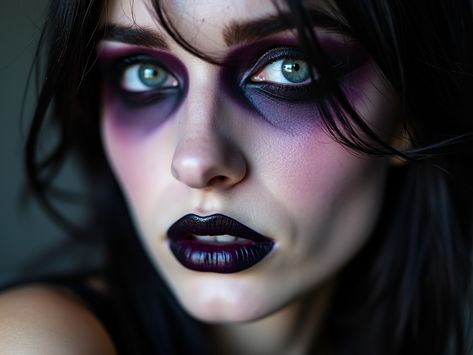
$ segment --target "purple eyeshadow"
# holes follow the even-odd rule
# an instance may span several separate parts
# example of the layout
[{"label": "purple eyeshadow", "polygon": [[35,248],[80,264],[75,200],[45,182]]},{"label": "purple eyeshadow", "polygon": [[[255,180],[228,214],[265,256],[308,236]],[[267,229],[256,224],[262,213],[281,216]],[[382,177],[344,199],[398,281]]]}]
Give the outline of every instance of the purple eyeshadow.
[{"label": "purple eyeshadow", "polygon": [[307,129],[319,124],[318,115],[319,117],[318,105],[311,102],[297,102],[283,101],[265,93],[257,89],[248,89],[245,95],[246,98],[256,112],[268,122],[275,127],[289,132],[290,133],[297,133],[298,130],[303,129]]},{"label": "purple eyeshadow", "polygon": [[[260,42],[238,48],[227,56],[222,67],[221,84],[224,92],[243,109],[252,112],[276,128],[293,133],[320,125],[320,100],[324,99],[323,93],[317,93],[308,85],[299,85],[289,86],[250,82],[249,77],[272,61],[271,57],[278,59],[285,55],[294,56],[303,55],[294,46],[296,42],[290,41],[283,46],[284,41],[276,40]],[[340,61],[347,62],[346,73],[340,73],[346,76],[339,81],[350,102],[355,102],[370,76],[371,70],[366,70],[368,58],[367,54],[360,47],[353,44],[341,43],[331,40],[324,40],[321,44],[329,56],[336,63]],[[265,57],[268,50],[270,51],[267,60],[260,63],[260,59]],[[281,56],[277,54],[277,47],[281,47]]]},{"label": "purple eyeshadow", "polygon": [[144,135],[151,132],[162,125],[166,120],[178,108],[182,95],[177,93],[169,94],[163,94],[151,104],[145,105],[141,107],[128,104],[122,99],[113,90],[109,90],[109,92],[106,96],[105,105],[115,123],[118,127],[126,130],[130,133],[140,134]]},{"label": "purple eyeshadow", "polygon": [[[105,49],[99,54],[105,78],[105,107],[116,125],[129,133],[145,135],[160,127],[176,110],[185,99],[190,80],[185,67],[176,57],[167,52],[140,47],[128,46],[124,48]],[[315,127],[320,125],[319,101],[324,99],[324,93],[315,94],[310,85],[281,85],[270,83],[252,82],[249,78],[271,62],[286,57],[303,57],[294,38],[290,39],[274,38],[245,45],[235,49],[227,55],[222,64],[220,75],[220,92],[225,98],[237,103],[240,108],[250,113],[251,119],[262,119],[278,129],[293,133]],[[320,43],[334,63],[341,62],[348,63],[340,73],[340,82],[342,89],[352,103],[356,101],[371,76],[372,70],[367,54],[360,47],[348,42],[344,43],[325,39]],[[148,61],[161,66],[178,80],[179,87],[165,88],[136,93],[123,90],[120,83],[124,68],[130,65],[127,60],[134,57],[138,58],[136,64]]]},{"label": "purple eyeshadow", "polygon": [[[265,91],[260,87],[253,85],[247,85],[244,91],[245,100],[251,105],[252,110],[276,128],[281,129],[293,134],[301,131],[320,126],[321,122],[320,117],[320,100],[325,99],[319,94],[310,92],[308,88],[302,89],[296,89],[289,95],[296,96],[299,90],[299,98],[304,98],[291,100],[279,98]],[[350,103],[355,104],[362,95],[371,75],[372,71],[368,68],[364,67],[355,71],[345,83],[342,83],[342,89],[345,93]]]}]

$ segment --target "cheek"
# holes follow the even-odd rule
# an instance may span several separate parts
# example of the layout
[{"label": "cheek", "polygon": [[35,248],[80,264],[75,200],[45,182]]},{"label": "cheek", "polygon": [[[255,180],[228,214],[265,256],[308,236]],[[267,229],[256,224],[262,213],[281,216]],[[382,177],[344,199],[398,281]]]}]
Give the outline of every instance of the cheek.
[{"label": "cheek", "polygon": [[295,142],[280,140],[281,147],[272,152],[286,157],[281,159],[274,159],[270,168],[272,172],[265,181],[265,188],[269,191],[272,198],[271,206],[280,206],[284,210],[283,217],[275,222],[279,227],[274,231],[290,231],[278,239],[278,247],[285,255],[275,262],[279,271],[278,278],[271,279],[276,285],[280,279],[286,278],[291,286],[284,285],[289,289],[298,290],[307,290],[335,274],[361,247],[371,234],[377,219],[383,197],[386,163],[383,159],[357,157],[326,136],[322,130]]},{"label": "cheek", "polygon": [[[282,130],[276,129],[266,132],[264,141],[261,136],[252,140],[264,142],[257,148],[264,158],[259,161],[259,165],[265,166],[267,181],[282,204],[286,205],[299,216],[310,216],[313,206],[317,205],[319,209],[329,210],[332,206],[360,190],[369,188],[378,189],[378,181],[384,180],[379,176],[386,166],[385,160],[354,153],[329,137],[321,123],[321,119],[318,113],[312,114],[301,105],[296,111],[289,107],[280,107],[266,103],[266,113],[284,123],[288,129]],[[368,125],[384,138],[389,138],[397,114],[396,101],[388,86],[380,80],[375,80],[366,71],[360,71],[358,79],[364,83],[363,94],[353,93],[349,98],[355,109]],[[373,74],[372,69],[365,68],[369,73]]]},{"label": "cheek", "polygon": [[109,162],[135,217],[141,220],[153,207],[154,203],[162,193],[163,189],[169,182],[171,176],[170,171],[172,151],[170,151],[172,135],[168,122],[163,122],[158,129],[138,134],[135,129],[126,129],[117,121],[117,117],[113,115],[113,110],[103,112],[102,123],[102,137]]},{"label": "cheek", "polygon": [[371,174],[376,164],[371,160],[357,157],[326,136],[322,129],[314,129],[312,134],[303,136],[296,141],[289,138],[280,140],[280,145],[276,149],[273,145],[272,154],[279,155],[279,159],[268,160],[270,168],[274,173],[268,174],[268,183],[275,192],[273,196],[278,196],[282,204],[286,205],[290,210],[291,215],[295,215],[304,220],[310,220],[314,218],[314,208],[318,209],[320,213],[330,209],[337,200],[342,200],[348,196],[350,189],[354,189],[364,178]]},{"label": "cheek", "polygon": [[[278,230],[291,230],[291,238],[281,239],[280,248],[288,251],[292,257],[287,261],[281,262],[282,269],[290,269],[296,259],[302,274],[311,280],[321,278],[333,272],[346,262],[370,235],[378,218],[383,196],[387,164],[386,159],[372,157],[355,153],[332,140],[320,125],[306,125],[296,134],[282,134],[277,128],[266,134],[267,143],[260,145],[259,149],[264,158],[259,161],[261,172],[266,171],[264,185],[274,202],[272,206],[282,206],[285,211],[287,228],[279,227]],[[368,124],[384,137],[388,138],[397,114],[395,97],[383,82],[369,78],[364,93],[351,97],[356,110]]]}]

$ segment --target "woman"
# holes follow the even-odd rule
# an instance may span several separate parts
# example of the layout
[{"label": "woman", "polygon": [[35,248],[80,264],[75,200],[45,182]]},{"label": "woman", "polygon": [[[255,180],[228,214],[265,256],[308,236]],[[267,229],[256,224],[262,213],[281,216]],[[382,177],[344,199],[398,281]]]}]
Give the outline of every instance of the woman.
[{"label": "woman", "polygon": [[[55,286],[32,286],[4,293],[1,309],[30,309],[4,331],[3,342],[15,350],[12,334],[21,329],[30,346],[66,353],[185,354],[201,353],[244,354],[466,354],[467,348],[465,309],[468,301],[472,223],[471,155],[472,151],[472,10],[470,1],[435,3],[359,1],[238,1],[166,1],[124,0],[72,2],[53,0],[44,34],[50,41],[46,72],[27,146],[27,166],[32,188],[52,216],[76,230],[56,212],[49,196],[51,177],[71,151],[77,152],[90,179],[91,222],[80,234],[102,237],[110,255],[105,270],[93,280],[101,287],[57,282]],[[61,139],[51,155],[38,158],[39,134],[51,106]],[[36,321],[62,336],[53,338],[38,330]],[[97,306],[99,299],[110,303]]]}]

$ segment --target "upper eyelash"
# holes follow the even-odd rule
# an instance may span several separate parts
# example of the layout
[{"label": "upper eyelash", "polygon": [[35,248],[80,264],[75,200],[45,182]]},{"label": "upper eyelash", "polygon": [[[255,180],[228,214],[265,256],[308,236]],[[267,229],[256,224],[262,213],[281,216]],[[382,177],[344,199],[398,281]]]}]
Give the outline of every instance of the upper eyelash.
[{"label": "upper eyelash", "polygon": [[140,54],[134,54],[136,55],[131,55],[117,59],[115,62],[116,62],[118,66],[129,66],[129,65],[141,63],[146,62],[150,62],[158,64],[161,66],[165,67],[160,61],[148,55]]},{"label": "upper eyelash", "polygon": [[166,71],[171,75],[176,76],[172,71],[168,69],[166,65],[154,58],[147,55],[139,54],[123,57],[116,60],[113,65],[113,70],[116,78],[120,78],[126,69],[133,65],[138,64],[150,63],[156,65],[160,67]]},{"label": "upper eyelash", "polygon": [[[150,96],[158,92],[181,91],[182,80],[179,75],[169,68],[159,60],[152,56],[140,54],[136,54],[117,58],[112,64],[112,69],[111,81],[116,89],[118,90],[123,97],[131,97]],[[168,73],[168,75],[173,77],[179,84],[175,87],[165,87],[157,89],[153,89],[142,91],[133,92],[122,87],[121,81],[126,71],[127,70],[134,65],[147,64],[149,63],[158,66]]]},{"label": "upper eyelash", "polygon": [[[286,47],[279,47],[273,48],[261,55],[254,65],[246,73],[243,77],[240,83],[240,86],[245,85],[251,77],[266,66],[280,59],[289,58],[301,60],[309,64],[309,66],[313,67],[310,62],[303,54],[301,50],[297,47]],[[351,72],[355,68],[361,65],[365,60],[366,56],[364,55],[358,57],[354,56],[347,57],[348,60],[343,60],[338,56],[330,56],[330,53],[327,53],[328,63],[332,68],[337,80],[341,79]],[[315,69],[319,76],[317,79],[313,80],[308,84],[297,85],[297,87],[301,87],[305,85],[310,85],[314,86],[323,74],[319,72]],[[295,88],[296,85],[289,85],[273,83],[274,86],[289,86]]]},{"label": "upper eyelash", "polygon": [[[271,63],[280,59],[289,58],[304,60],[302,53],[295,47],[277,47],[271,49],[259,57],[259,58],[246,72],[242,77],[240,84],[241,84],[255,73]],[[136,54],[116,59],[113,65],[115,78],[119,78],[128,67],[134,64],[146,63],[152,63],[161,67],[172,75],[176,75],[171,71],[160,61],[148,55]]]}]

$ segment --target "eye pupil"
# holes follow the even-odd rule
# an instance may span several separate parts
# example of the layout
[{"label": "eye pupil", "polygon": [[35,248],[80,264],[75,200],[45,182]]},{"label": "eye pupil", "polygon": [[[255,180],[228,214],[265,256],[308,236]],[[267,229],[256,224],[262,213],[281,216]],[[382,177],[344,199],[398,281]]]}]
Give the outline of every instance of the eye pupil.
[{"label": "eye pupil", "polygon": [[143,70],[143,74],[144,78],[149,79],[153,79],[159,75],[159,71],[153,68],[146,68]]},{"label": "eye pupil", "polygon": [[290,64],[286,64],[284,65],[284,69],[286,72],[290,72],[299,71],[300,69],[300,65],[297,63],[294,63]]},{"label": "eye pupil", "polygon": [[293,59],[287,59],[282,62],[281,66],[281,70],[284,77],[289,81],[295,83],[300,83],[306,81],[309,77],[309,70],[308,65],[304,61]]},{"label": "eye pupil", "polygon": [[139,77],[141,82],[145,85],[149,87],[153,87],[153,88],[161,86],[166,80],[168,76],[168,74],[158,66],[151,64],[142,64],[139,69]]}]

